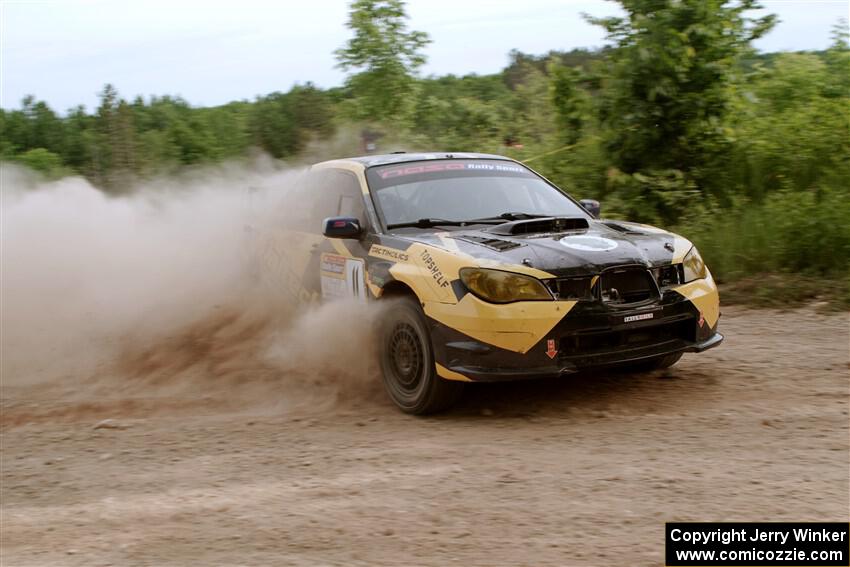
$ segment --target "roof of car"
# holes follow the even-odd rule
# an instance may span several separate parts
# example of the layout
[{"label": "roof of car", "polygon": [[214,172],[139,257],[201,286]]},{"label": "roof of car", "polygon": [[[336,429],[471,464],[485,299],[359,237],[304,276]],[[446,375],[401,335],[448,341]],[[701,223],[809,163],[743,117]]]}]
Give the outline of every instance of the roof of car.
[{"label": "roof of car", "polygon": [[458,152],[420,153],[413,153],[399,152],[396,153],[345,158],[338,161],[353,161],[361,164],[366,168],[375,166],[416,161],[444,159],[497,159],[515,161],[510,158],[498,155],[489,154]]}]

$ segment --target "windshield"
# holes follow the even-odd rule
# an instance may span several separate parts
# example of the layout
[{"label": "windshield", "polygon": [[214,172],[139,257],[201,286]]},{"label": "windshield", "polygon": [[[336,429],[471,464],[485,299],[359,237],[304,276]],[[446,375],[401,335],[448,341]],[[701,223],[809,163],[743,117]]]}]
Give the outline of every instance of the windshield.
[{"label": "windshield", "polygon": [[367,170],[367,179],[373,196],[387,226],[416,222],[421,219],[438,219],[450,221],[463,221],[498,217],[506,213],[517,213],[535,216],[562,216],[590,218],[585,211],[560,191],[526,168],[515,162],[483,159],[475,160],[450,159],[413,162],[374,167]]}]

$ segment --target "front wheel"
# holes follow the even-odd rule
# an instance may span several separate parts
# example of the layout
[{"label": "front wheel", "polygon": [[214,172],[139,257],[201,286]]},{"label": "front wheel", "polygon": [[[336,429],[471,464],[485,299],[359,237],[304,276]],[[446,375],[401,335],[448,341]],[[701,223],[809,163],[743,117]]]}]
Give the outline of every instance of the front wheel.
[{"label": "front wheel", "polygon": [[380,360],[384,383],[388,394],[402,411],[413,414],[433,413],[447,408],[457,400],[462,390],[462,384],[441,378],[436,373],[431,340],[424,314],[418,302],[411,297],[403,297],[389,305],[381,319],[380,340]]}]

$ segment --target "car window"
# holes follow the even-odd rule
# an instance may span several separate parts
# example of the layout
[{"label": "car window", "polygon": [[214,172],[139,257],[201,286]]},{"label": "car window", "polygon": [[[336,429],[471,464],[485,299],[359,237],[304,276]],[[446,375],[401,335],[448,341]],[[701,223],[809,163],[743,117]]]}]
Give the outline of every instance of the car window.
[{"label": "car window", "polygon": [[358,218],[363,225],[365,219],[365,213],[362,193],[358,179],[352,172],[335,169],[324,169],[311,172],[307,181],[307,199],[310,207],[309,222],[311,232],[321,232],[323,220],[328,217],[339,216],[348,216]]},{"label": "car window", "polygon": [[412,222],[424,218],[438,218],[452,220],[466,220],[499,216],[509,212],[553,216],[572,216],[587,217],[586,212],[559,190],[526,168],[513,162],[490,160],[436,160],[432,162],[418,162],[373,168],[367,170],[367,178],[386,224]]}]

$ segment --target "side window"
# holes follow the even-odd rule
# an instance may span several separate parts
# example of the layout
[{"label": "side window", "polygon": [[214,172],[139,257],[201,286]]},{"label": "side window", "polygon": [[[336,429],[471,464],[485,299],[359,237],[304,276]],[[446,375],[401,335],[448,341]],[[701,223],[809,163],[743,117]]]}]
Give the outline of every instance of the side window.
[{"label": "side window", "polygon": [[338,192],[338,201],[337,216],[349,216],[358,218],[362,224],[365,220],[365,214],[362,191],[359,182],[354,174],[350,172],[334,170],[332,174],[333,183]]},{"label": "side window", "polygon": [[311,178],[310,189],[312,196],[311,218],[319,223],[325,218],[335,216],[352,216],[364,221],[365,213],[362,193],[359,182],[354,174],[343,170],[329,169],[317,171]]}]

